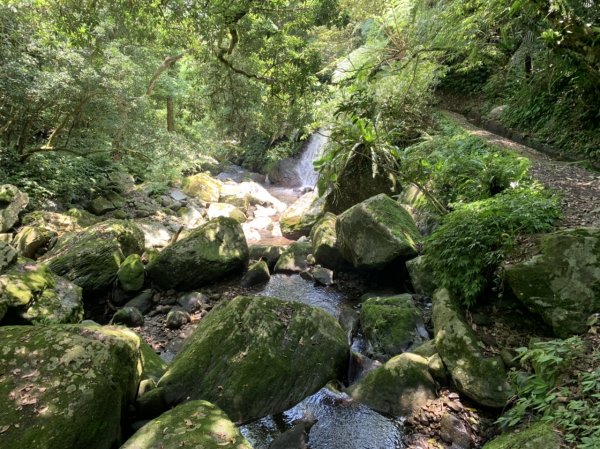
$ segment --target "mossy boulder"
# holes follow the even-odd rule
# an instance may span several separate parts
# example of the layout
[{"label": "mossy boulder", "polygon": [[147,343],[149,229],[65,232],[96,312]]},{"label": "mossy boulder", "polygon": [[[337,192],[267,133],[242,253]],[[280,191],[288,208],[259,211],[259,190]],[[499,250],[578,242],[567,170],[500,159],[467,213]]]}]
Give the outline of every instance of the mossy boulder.
[{"label": "mossy boulder", "polygon": [[356,400],[380,412],[396,416],[407,416],[416,411],[428,401],[436,397],[436,385],[428,370],[428,364],[427,359],[412,353],[405,353],[392,358],[382,366],[371,371],[364,377],[348,389],[348,393]]},{"label": "mossy boulder", "polygon": [[437,284],[431,270],[426,267],[425,262],[425,256],[419,256],[406,262],[406,267],[408,271],[413,288],[415,292],[422,295],[431,296],[437,288]]},{"label": "mossy boulder", "polygon": [[399,260],[413,258],[417,253],[417,244],[420,239],[420,234],[411,216],[391,198],[384,194],[380,194],[352,207],[338,217],[336,227],[337,243],[344,258],[357,268],[366,269],[380,269]]},{"label": "mossy boulder", "polygon": [[232,218],[219,217],[194,230],[186,237],[167,247],[148,265],[147,270],[149,276],[155,284],[164,289],[172,289],[191,290],[219,279],[227,275],[242,271],[247,265],[249,258],[248,248],[241,225]]},{"label": "mossy boulder", "polygon": [[317,192],[309,192],[303,195],[285,210],[279,220],[283,237],[291,239],[297,239],[303,236],[308,236],[312,228],[324,213],[324,197],[319,197]]},{"label": "mossy boulder", "polygon": [[118,328],[94,326],[68,326],[0,326],[0,340],[3,348],[0,352],[0,439],[2,449],[44,448],[77,449],[85,448],[108,449],[116,447],[121,436],[121,424],[124,413],[135,397],[140,374],[139,339],[133,332]]},{"label": "mossy boulder", "polygon": [[0,185],[0,233],[4,233],[13,227],[18,222],[20,213],[26,208],[29,203],[29,199],[27,194],[21,191],[13,185],[9,184]]},{"label": "mossy boulder", "polygon": [[17,259],[18,255],[16,250],[9,244],[4,242],[0,242],[0,275],[13,264]]},{"label": "mossy boulder", "polygon": [[419,231],[424,235],[429,235],[440,219],[439,213],[434,212],[426,196],[423,191],[413,184],[409,184],[404,186],[397,198],[398,203],[402,205],[405,209],[412,217]]},{"label": "mossy boulder", "polygon": [[312,243],[312,252],[317,263],[323,266],[334,270],[341,268],[344,264],[344,259],[337,245],[336,226],[337,217],[331,213],[326,213],[321,219],[316,222],[311,231],[310,235],[310,239]]},{"label": "mossy boulder", "polygon": [[279,258],[274,268],[274,272],[300,272],[305,271],[308,267],[307,256],[312,252],[312,247],[310,243],[306,242],[294,242],[286,248]]},{"label": "mossy boulder", "polygon": [[60,236],[67,232],[77,232],[87,227],[98,223],[101,219],[90,213],[80,209],[73,208],[64,213],[45,211],[34,211],[23,216],[22,221],[24,225],[43,228],[55,232]]},{"label": "mossy boulder", "polygon": [[101,215],[114,210],[118,208],[109,200],[103,196],[99,196],[92,200],[89,205],[89,209],[93,214],[97,215]]},{"label": "mossy boulder", "polygon": [[124,291],[131,292],[135,292],[140,290],[143,288],[145,276],[145,270],[140,254],[129,254],[121,264],[118,270],[117,275],[120,284]]},{"label": "mossy boulder", "polygon": [[52,239],[56,238],[58,234],[54,231],[40,226],[23,226],[15,236],[13,240],[13,245],[19,252],[23,256],[31,259],[35,259],[43,254],[49,245]]},{"label": "mossy boulder", "polygon": [[237,207],[231,204],[225,203],[211,203],[207,209],[207,213],[209,220],[219,217],[229,217],[234,219],[240,223],[244,223],[247,218],[243,211]]},{"label": "mossy boulder", "polygon": [[268,265],[270,270],[273,270],[275,265],[281,254],[285,251],[285,247],[281,246],[273,245],[265,245],[259,244],[249,246],[249,254],[250,260],[256,260],[254,261],[262,260],[266,261]]},{"label": "mossy boulder", "polygon": [[363,332],[369,344],[369,351],[373,356],[386,358],[408,351],[411,347],[419,345],[425,338],[419,333],[418,326],[424,329],[419,310],[416,306],[410,294],[402,294],[397,296],[369,298],[362,304],[360,314],[360,321]]},{"label": "mossy boulder", "polygon": [[501,357],[484,357],[481,352],[482,343],[463,317],[457,302],[445,288],[435,291],[433,298],[433,311],[432,316],[434,327],[436,347],[454,382],[460,391],[477,403],[487,407],[498,408],[504,407],[513,393],[512,389],[508,383],[505,367]]},{"label": "mossy boulder", "polygon": [[108,220],[75,233],[63,235],[52,249],[40,259],[49,266],[51,270],[80,286],[84,291],[98,291],[106,289],[112,285],[122,261],[131,254],[141,254],[144,249],[144,234],[133,222],[117,220]]},{"label": "mossy boulder", "polygon": [[0,276],[0,322],[4,318],[10,321],[23,322],[31,324],[48,324],[77,323],[83,319],[83,305],[81,288],[61,277],[54,274],[45,266],[30,262],[25,262],[14,266]]},{"label": "mossy boulder", "polygon": [[206,202],[217,202],[219,201],[222,183],[218,180],[205,173],[199,173],[185,178],[183,184],[183,191],[188,195]]},{"label": "mossy boulder", "polygon": [[252,447],[242,435],[234,423],[216,406],[204,400],[194,400],[178,406],[151,421],[138,430],[120,449],[179,449],[183,447],[209,449],[252,449]]},{"label": "mossy boulder", "polygon": [[582,333],[587,329],[586,320],[592,314],[600,311],[600,228],[581,228],[561,231],[544,236],[541,241],[539,254],[526,261],[511,265],[506,265],[504,270],[506,283],[517,298],[533,312],[539,314],[546,323],[551,326],[557,336],[565,338],[574,333]]},{"label": "mossy boulder", "polygon": [[150,379],[156,382],[163,376],[168,366],[166,362],[158,355],[150,345],[140,338],[140,354],[142,365],[142,370],[141,379]]},{"label": "mossy boulder", "polygon": [[229,302],[222,302],[204,318],[189,338],[185,347],[177,356],[159,383],[167,404],[172,405],[188,399],[204,398],[218,405],[235,421],[243,421],[284,411],[318,390],[328,382],[341,376],[346,368],[349,349],[345,333],[332,315],[320,309],[296,302],[284,301],[275,298],[239,296]]},{"label": "mossy boulder", "polygon": [[559,449],[564,447],[558,433],[552,428],[550,424],[539,422],[517,432],[511,432],[495,438],[483,446],[483,449]]},{"label": "mossy boulder", "polygon": [[249,287],[257,285],[268,282],[270,278],[270,273],[269,268],[267,262],[261,260],[251,265],[248,270],[244,275],[240,283],[244,287]]}]

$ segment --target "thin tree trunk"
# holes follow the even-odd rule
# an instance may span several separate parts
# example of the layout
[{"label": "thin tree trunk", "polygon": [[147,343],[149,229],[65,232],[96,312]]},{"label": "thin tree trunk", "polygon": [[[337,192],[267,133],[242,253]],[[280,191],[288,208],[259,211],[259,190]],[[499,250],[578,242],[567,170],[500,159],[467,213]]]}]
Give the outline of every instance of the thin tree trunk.
[{"label": "thin tree trunk", "polygon": [[167,112],[167,128],[168,132],[175,132],[175,119],[174,102],[173,97],[169,96],[166,100]]}]

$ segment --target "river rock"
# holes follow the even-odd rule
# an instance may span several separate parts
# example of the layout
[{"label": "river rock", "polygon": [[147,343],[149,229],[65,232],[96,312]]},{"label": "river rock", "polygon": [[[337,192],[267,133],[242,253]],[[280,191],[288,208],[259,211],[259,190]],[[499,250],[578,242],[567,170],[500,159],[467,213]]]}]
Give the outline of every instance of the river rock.
[{"label": "river rock", "polygon": [[315,223],[310,232],[310,239],[312,243],[312,252],[317,263],[327,268],[335,270],[340,268],[344,265],[344,260],[337,245],[337,238],[335,229],[337,218],[334,214],[326,213],[322,218]]},{"label": "river rock", "polygon": [[12,320],[33,324],[45,324],[78,323],[83,317],[83,305],[81,288],[61,277],[54,275],[46,266],[30,262],[26,262],[9,268],[0,278],[0,322],[5,315]]},{"label": "river rock", "polygon": [[154,291],[150,289],[146,289],[127,302],[124,307],[135,307],[144,315],[150,311],[153,305],[153,301]]},{"label": "river rock", "polygon": [[140,344],[140,354],[142,365],[142,370],[141,379],[149,379],[154,381],[154,386],[163,375],[166,370],[168,365],[154,350],[150,345],[140,338],[139,342]]},{"label": "river rock", "polygon": [[18,250],[20,254],[27,258],[35,259],[43,254],[50,243],[58,234],[54,231],[38,226],[23,226],[15,236],[13,242],[14,247]]},{"label": "river rock", "polygon": [[409,293],[395,296],[369,298],[361,305],[360,320],[362,329],[368,341],[371,354],[378,357],[389,357],[405,352],[414,346],[418,346],[424,339],[417,330],[417,326],[423,326],[419,311]]},{"label": "river rock", "polygon": [[335,189],[329,192],[326,196],[325,210],[336,214],[340,214],[356,204],[374,196],[380,194],[392,195],[398,192],[399,187],[393,178],[382,170],[373,173],[373,163],[370,156],[370,151],[367,147],[363,146],[352,152],[351,158],[347,162],[343,170],[338,176]]},{"label": "river rock", "polygon": [[77,233],[63,235],[52,249],[40,259],[45,263],[57,274],[64,277],[78,285],[85,291],[98,291],[103,290],[111,286],[117,274],[121,261],[131,254],[141,254],[144,249],[144,236],[141,230],[131,222],[118,220],[108,220],[99,224],[87,228]]},{"label": "river rock", "polygon": [[141,257],[139,254],[129,254],[121,264],[117,273],[117,278],[122,289],[127,292],[135,292],[140,290],[143,288],[145,277],[145,272]]},{"label": "river rock", "polygon": [[9,244],[4,242],[0,242],[0,275],[13,264],[17,259],[18,255],[16,250]]},{"label": "river rock", "polygon": [[134,399],[139,381],[139,337],[132,332],[125,329],[95,326],[71,326],[0,326],[0,340],[4,349],[0,352],[0,445],[5,449],[44,448],[77,449],[85,448],[106,449],[117,447],[121,436],[121,423],[128,406]]},{"label": "river rock", "polygon": [[207,209],[207,213],[209,220],[219,217],[229,217],[234,219],[240,223],[244,223],[247,217],[240,209],[231,204],[223,203],[211,203]]},{"label": "river rock", "polygon": [[600,228],[581,228],[560,231],[544,236],[541,241],[540,253],[528,260],[512,265],[506,265],[504,270],[506,283],[518,299],[533,312],[539,314],[545,322],[551,326],[557,336],[565,338],[574,333],[582,333],[587,329],[586,320],[592,314],[600,311]]},{"label": "river rock", "polygon": [[136,327],[140,327],[144,325],[144,317],[139,309],[135,307],[123,307],[115,312],[111,320],[111,324],[123,325],[129,327],[135,328]]},{"label": "river rock", "polygon": [[203,173],[199,173],[185,178],[183,184],[183,189],[184,193],[191,197],[193,197],[205,202],[218,202],[220,197],[222,183],[216,179],[212,178],[209,174]]},{"label": "river rock", "polygon": [[144,234],[145,248],[161,248],[166,246],[170,243],[173,236],[171,231],[166,226],[159,222],[148,220],[136,220],[135,223]]},{"label": "river rock", "polygon": [[141,427],[120,449],[179,449],[183,447],[209,449],[252,449],[252,447],[242,435],[234,423],[226,416],[224,412],[214,405],[204,400],[194,400],[178,406]]},{"label": "river rock", "polygon": [[558,434],[549,423],[539,422],[516,432],[511,432],[497,437],[483,446],[483,449],[559,449],[565,447],[562,442]]},{"label": "river rock", "polygon": [[303,236],[308,236],[312,228],[324,213],[324,198],[320,198],[316,192],[309,192],[303,195],[284,211],[279,220],[283,237],[291,239],[297,239]]},{"label": "river rock", "polygon": [[266,261],[270,270],[274,269],[276,263],[281,255],[285,251],[285,247],[274,245],[266,245],[258,244],[256,245],[251,245],[249,248],[250,259],[255,261],[262,260]]},{"label": "river rock", "polygon": [[103,196],[98,196],[90,202],[88,209],[95,215],[101,215],[114,210],[118,208],[109,200]]},{"label": "river rock", "polygon": [[472,438],[467,426],[462,419],[455,416],[451,413],[445,412],[440,421],[440,429],[439,433],[442,440],[452,445],[452,447],[457,446],[462,449],[470,449],[472,444]]},{"label": "river rock", "polygon": [[162,289],[175,289],[190,290],[214,281],[227,275],[242,271],[247,265],[249,258],[248,248],[242,228],[238,222],[231,218],[219,217],[194,230],[186,237],[164,249],[147,267],[148,276]]},{"label": "river rock", "polygon": [[419,232],[411,216],[391,198],[384,194],[379,194],[352,207],[339,216],[336,224],[337,242],[343,257],[350,262],[357,268],[370,269],[380,269],[400,259],[408,259],[417,255],[417,244],[420,239]]},{"label": "river rock", "polygon": [[158,385],[167,404],[172,405],[188,399],[204,398],[217,404],[235,421],[244,421],[284,411],[318,390],[330,380],[342,375],[347,366],[348,345],[345,334],[335,319],[324,310],[296,302],[283,301],[275,298],[239,296],[228,302],[222,302],[203,318],[183,349],[176,357]]},{"label": "river rock", "polygon": [[315,267],[311,273],[315,283],[325,286],[333,285],[334,281],[333,276],[334,278],[334,272],[326,268],[320,267]]},{"label": "river rock", "polygon": [[278,212],[283,212],[287,206],[268,192],[264,187],[257,183],[252,181],[246,181],[239,183],[233,183],[229,182],[222,185],[221,192],[221,201],[232,204],[232,198],[243,198],[249,202],[249,204],[256,206],[259,205],[265,207],[272,207]]},{"label": "river rock", "polygon": [[441,357],[458,389],[464,394],[480,405],[495,408],[503,408],[513,393],[508,383],[504,364],[500,356],[492,357],[484,357],[481,353],[480,348],[482,344],[462,315],[459,306],[446,289],[441,289],[436,291],[433,297],[433,321],[436,346]]},{"label": "river rock", "polygon": [[281,254],[274,268],[274,272],[300,272],[305,271],[308,267],[307,257],[310,253],[312,249],[311,243],[305,242],[294,242]]},{"label": "river rock", "polygon": [[210,300],[206,294],[199,292],[189,292],[182,295],[177,298],[177,302],[186,312],[191,313],[195,312],[207,306]]},{"label": "river rock", "polygon": [[410,353],[404,353],[389,360],[384,365],[369,372],[360,380],[348,389],[348,393],[356,400],[380,412],[396,416],[407,416],[415,412],[428,401],[436,397],[436,385],[428,371],[427,360],[420,356]]},{"label": "river rock", "polygon": [[249,287],[257,285],[268,282],[270,278],[269,268],[266,262],[261,260],[251,265],[248,270],[243,277],[240,283],[243,287]]},{"label": "river rock", "polygon": [[419,256],[406,262],[406,267],[409,274],[414,291],[419,294],[427,296],[431,296],[437,288],[435,279],[431,270],[426,267],[425,260],[426,256]]},{"label": "river rock", "polygon": [[34,211],[23,216],[22,223],[29,226],[38,227],[55,232],[60,236],[67,232],[78,232],[87,227],[98,223],[100,219],[86,211],[79,209],[73,208],[64,213],[46,211]]},{"label": "river rock", "polygon": [[27,194],[22,192],[16,187],[10,184],[0,185],[0,232],[4,233],[13,227],[18,222],[20,213],[26,208],[29,203],[29,199]]}]

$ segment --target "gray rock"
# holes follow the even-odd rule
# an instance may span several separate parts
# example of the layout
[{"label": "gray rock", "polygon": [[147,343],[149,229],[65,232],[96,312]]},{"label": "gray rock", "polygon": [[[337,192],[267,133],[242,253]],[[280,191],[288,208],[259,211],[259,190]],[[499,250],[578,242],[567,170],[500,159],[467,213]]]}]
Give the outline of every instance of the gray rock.
[{"label": "gray rock", "polygon": [[342,268],[344,264],[344,259],[337,245],[336,226],[337,217],[331,213],[327,213],[318,221],[317,221],[311,230],[310,237],[312,244],[312,252],[315,258],[315,262],[327,268],[335,270]]},{"label": "gray rock", "polygon": [[29,203],[29,199],[27,194],[22,192],[16,187],[10,184],[0,185],[0,232],[3,233],[9,230],[18,222],[20,213],[26,208]]},{"label": "gray rock", "polygon": [[328,286],[333,285],[334,281],[333,280],[334,272],[326,268],[320,267],[315,267],[312,271],[312,275],[316,283],[321,285]]},{"label": "gray rock", "polygon": [[189,313],[195,312],[206,306],[210,301],[208,297],[204,294],[200,292],[189,292],[182,295],[177,298],[177,302],[183,309]]},{"label": "gray rock", "polygon": [[173,309],[167,314],[166,321],[166,326],[170,329],[179,329],[191,321],[191,317],[186,311],[177,309]]},{"label": "gray rock", "polygon": [[310,243],[304,243],[294,242],[280,256],[274,268],[274,272],[294,272],[299,273],[306,270],[308,268],[307,257],[311,252],[312,248]]},{"label": "gray rock", "polygon": [[425,256],[419,256],[406,262],[406,266],[415,292],[422,295],[432,296],[437,287],[435,280],[431,271],[425,267]]},{"label": "gray rock", "polygon": [[248,270],[244,275],[240,282],[241,286],[245,287],[249,287],[257,285],[268,282],[270,279],[270,274],[268,266],[265,261],[259,261],[251,265]]},{"label": "gray rock", "polygon": [[285,250],[285,248],[281,246],[269,245],[259,245],[253,245],[249,246],[250,260],[256,260],[254,261],[262,260],[266,261],[270,270],[273,270],[277,261],[281,255]]},{"label": "gray rock", "polygon": [[282,235],[287,238],[292,239],[298,239],[303,236],[308,236],[316,222],[324,215],[324,197],[320,198],[316,192],[310,192],[303,195],[284,211],[279,220],[281,228]]},{"label": "gray rock", "polygon": [[18,255],[16,250],[10,245],[4,242],[0,242],[0,275],[13,264],[17,259]]},{"label": "gray rock", "polygon": [[125,307],[134,307],[138,309],[143,315],[147,314],[151,309],[153,305],[153,301],[152,301],[154,293],[152,289],[148,289],[143,291],[136,296],[125,304]]},{"label": "gray rock", "polygon": [[35,259],[43,254],[45,249],[49,246],[50,242],[57,237],[57,233],[51,230],[36,226],[23,226],[15,236],[13,242],[14,247],[25,257],[32,259]]},{"label": "gray rock", "polygon": [[89,206],[89,210],[96,215],[101,215],[114,210],[118,208],[109,200],[103,196],[99,196],[90,202]]},{"label": "gray rock", "polygon": [[139,327],[143,326],[144,322],[144,317],[140,311],[140,310],[135,307],[124,307],[116,311],[111,320],[111,324],[119,324],[124,325],[128,327]]},{"label": "gray rock", "polygon": [[439,433],[441,438],[446,442],[458,446],[463,449],[470,449],[472,445],[472,438],[468,429],[464,422],[459,418],[450,413],[446,412],[442,417],[440,421],[440,429]]}]

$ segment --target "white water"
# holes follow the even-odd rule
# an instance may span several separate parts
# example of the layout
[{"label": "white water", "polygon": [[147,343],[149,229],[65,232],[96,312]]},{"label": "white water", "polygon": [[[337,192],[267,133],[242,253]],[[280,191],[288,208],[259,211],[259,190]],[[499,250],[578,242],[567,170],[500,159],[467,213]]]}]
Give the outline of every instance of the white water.
[{"label": "white water", "polygon": [[324,130],[317,130],[310,138],[295,168],[301,185],[301,188],[308,187],[314,188],[318,180],[318,173],[314,170],[313,161],[319,158],[329,138],[328,133]]}]

